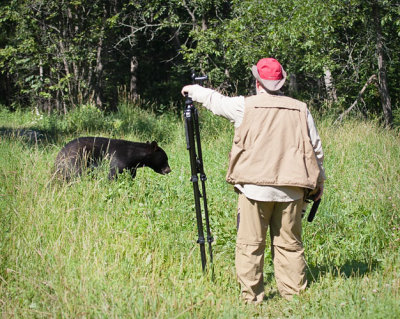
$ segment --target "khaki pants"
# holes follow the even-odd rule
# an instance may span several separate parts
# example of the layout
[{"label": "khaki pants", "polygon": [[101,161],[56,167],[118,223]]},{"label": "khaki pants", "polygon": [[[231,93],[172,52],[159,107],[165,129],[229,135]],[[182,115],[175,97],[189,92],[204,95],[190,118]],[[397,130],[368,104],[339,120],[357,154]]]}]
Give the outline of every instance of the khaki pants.
[{"label": "khaki pants", "polygon": [[263,268],[264,262],[264,252],[266,244],[266,232],[270,226],[271,246],[275,276],[279,292],[284,298],[289,299],[295,294],[299,293],[306,288],[307,283],[305,271],[306,266],[304,256],[304,251],[301,239],[301,214],[303,199],[291,202],[261,202],[247,199],[243,194],[239,194],[238,207],[238,228],[236,248],[236,268],[238,280],[241,286],[242,297],[247,301],[258,303],[262,301],[264,297]]}]

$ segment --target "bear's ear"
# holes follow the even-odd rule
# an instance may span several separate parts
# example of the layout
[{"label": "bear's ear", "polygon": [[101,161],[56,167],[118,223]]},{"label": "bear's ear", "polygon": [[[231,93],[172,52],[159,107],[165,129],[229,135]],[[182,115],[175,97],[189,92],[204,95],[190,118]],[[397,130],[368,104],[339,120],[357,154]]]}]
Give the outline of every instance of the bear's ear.
[{"label": "bear's ear", "polygon": [[152,141],[151,144],[152,149],[155,151],[158,149],[158,145],[156,141]]}]

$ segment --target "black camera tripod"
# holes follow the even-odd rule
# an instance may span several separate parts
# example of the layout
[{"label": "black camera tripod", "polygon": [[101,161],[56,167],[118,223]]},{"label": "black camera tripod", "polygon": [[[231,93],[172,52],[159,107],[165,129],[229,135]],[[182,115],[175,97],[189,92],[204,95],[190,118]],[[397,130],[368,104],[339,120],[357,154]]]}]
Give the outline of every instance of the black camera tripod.
[{"label": "black camera tripod", "polygon": [[[208,211],[207,204],[207,200],[205,182],[207,178],[204,170],[202,154],[200,136],[198,115],[198,111],[194,105],[192,99],[185,93],[186,98],[185,103],[184,118],[187,149],[189,151],[191,170],[191,180],[193,187],[195,205],[198,234],[198,238],[197,242],[200,246],[201,259],[203,273],[206,269],[206,259],[205,244],[206,240],[204,236],[202,211],[200,198],[204,199],[203,200],[204,218],[205,222],[211,269],[213,279],[213,261],[212,246],[213,238],[211,234]],[[194,83],[198,82],[202,83],[203,81],[207,80],[207,76],[197,77],[193,73],[192,78]],[[199,185],[199,176],[202,187],[202,193],[200,192]]]}]

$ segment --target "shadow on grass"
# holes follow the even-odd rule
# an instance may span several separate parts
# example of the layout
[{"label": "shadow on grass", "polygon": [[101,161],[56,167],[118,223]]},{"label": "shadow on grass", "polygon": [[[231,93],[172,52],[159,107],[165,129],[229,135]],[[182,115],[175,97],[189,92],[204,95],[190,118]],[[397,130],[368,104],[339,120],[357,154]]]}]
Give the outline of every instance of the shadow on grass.
[{"label": "shadow on grass", "polygon": [[364,261],[358,261],[348,261],[343,265],[339,266],[331,265],[309,265],[308,267],[307,278],[309,282],[317,282],[322,277],[328,274],[337,277],[343,277],[348,278],[355,277],[359,277],[372,272],[378,267],[378,261],[373,261],[368,263]]},{"label": "shadow on grass", "polygon": [[39,129],[33,128],[21,128],[15,129],[17,128],[0,127],[0,138],[17,139],[26,142],[26,144],[30,146],[39,145],[43,145],[48,144],[56,140],[56,134],[52,131],[47,131]]}]

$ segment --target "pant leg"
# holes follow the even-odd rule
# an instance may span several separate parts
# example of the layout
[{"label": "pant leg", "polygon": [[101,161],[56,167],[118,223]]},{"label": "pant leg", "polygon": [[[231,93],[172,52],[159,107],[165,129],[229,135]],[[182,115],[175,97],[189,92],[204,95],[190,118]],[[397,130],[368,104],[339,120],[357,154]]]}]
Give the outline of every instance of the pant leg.
[{"label": "pant leg", "polygon": [[284,298],[289,299],[295,294],[298,294],[305,289],[307,284],[306,273],[306,267],[304,255],[304,250],[301,237],[302,230],[301,215],[303,199],[287,203],[276,203],[275,208],[270,221],[270,232],[275,276],[279,292]]},{"label": "pant leg", "polygon": [[262,301],[264,297],[264,291],[263,274],[265,243],[267,229],[272,210],[273,203],[263,203],[247,199],[243,194],[239,194],[238,207],[238,229],[236,247],[236,255],[235,260],[237,277],[241,287],[242,298],[246,301],[258,303]]}]

